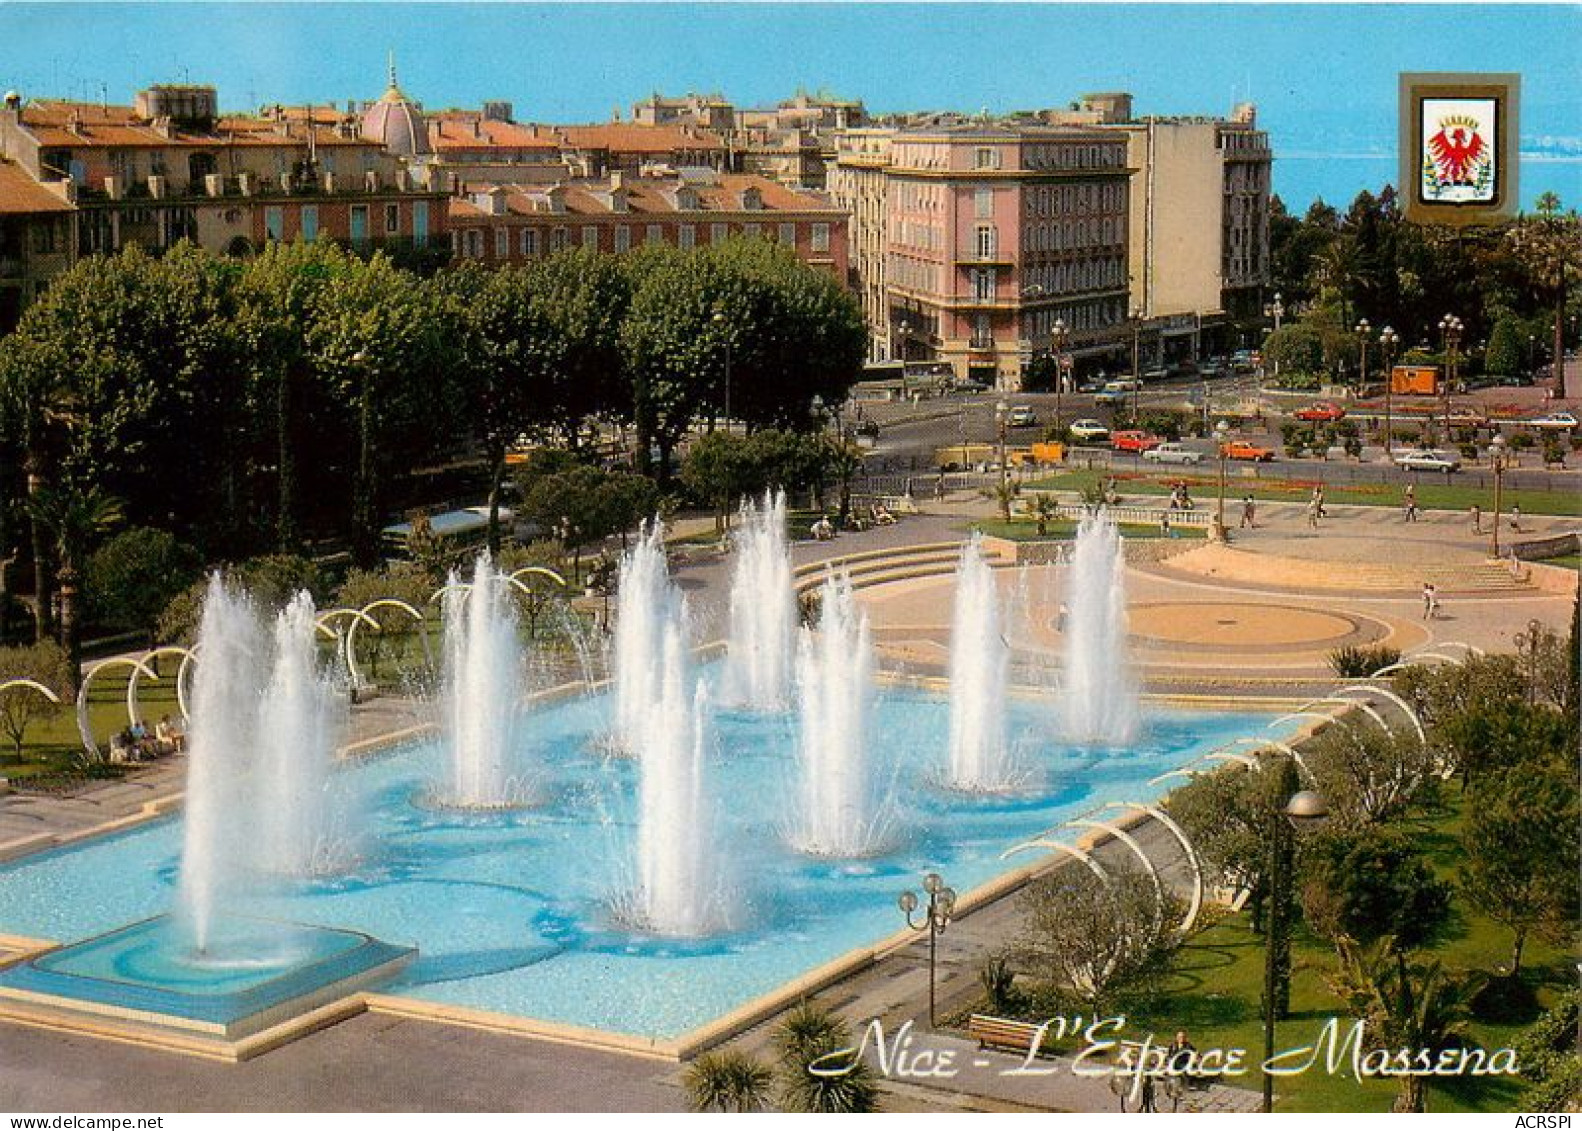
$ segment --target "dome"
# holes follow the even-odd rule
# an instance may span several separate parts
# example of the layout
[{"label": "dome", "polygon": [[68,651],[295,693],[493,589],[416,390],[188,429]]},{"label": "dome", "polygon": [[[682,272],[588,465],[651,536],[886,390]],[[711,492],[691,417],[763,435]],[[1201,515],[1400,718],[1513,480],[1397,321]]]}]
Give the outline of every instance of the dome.
[{"label": "dome", "polygon": [[397,84],[393,61],[390,68],[389,86],[380,99],[364,113],[361,123],[361,133],[364,138],[379,142],[387,152],[404,157],[415,157],[432,153],[425,121],[417,106],[402,92]]}]

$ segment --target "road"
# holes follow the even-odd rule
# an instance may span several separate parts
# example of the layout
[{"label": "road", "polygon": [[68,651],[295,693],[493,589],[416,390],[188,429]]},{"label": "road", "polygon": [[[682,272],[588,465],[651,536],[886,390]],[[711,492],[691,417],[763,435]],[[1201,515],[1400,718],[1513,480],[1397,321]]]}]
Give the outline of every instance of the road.
[{"label": "road", "polygon": [[[869,451],[868,468],[873,473],[933,472],[937,449],[967,443],[997,443],[996,407],[1001,397],[992,393],[976,393],[922,401],[918,404],[862,403],[861,419],[879,423],[880,435]],[[1381,443],[1367,442],[1360,459],[1285,458],[1279,429],[1291,413],[1314,399],[1299,395],[1260,398],[1253,379],[1220,378],[1207,383],[1209,405],[1222,409],[1237,403],[1262,406],[1263,423],[1247,422],[1231,434],[1276,450],[1276,459],[1259,467],[1264,474],[1335,483],[1441,481],[1438,473],[1401,471],[1386,464]],[[1452,407],[1476,407],[1481,413],[1512,411],[1530,417],[1548,409],[1541,389],[1492,388],[1453,398]],[[1140,412],[1201,410],[1204,381],[1178,379],[1143,388],[1135,397]],[[1030,406],[1038,416],[1036,425],[1006,428],[1006,442],[1013,447],[1041,440],[1055,418],[1055,396],[1051,393],[1005,394],[1007,406]],[[1505,483],[1514,489],[1582,489],[1582,470],[1547,471],[1538,466],[1517,467],[1505,472]],[[1093,394],[1067,394],[1060,397],[1060,420],[1094,419],[1108,427],[1132,408],[1097,403]],[[1154,468],[1134,454],[1112,453],[1106,445],[1075,445],[1072,455],[1091,464],[1129,468]],[[1421,423],[1430,404],[1437,410],[1442,402],[1425,398],[1396,398],[1393,415],[1396,429]],[[1489,486],[1493,475],[1486,467],[1468,466],[1450,481],[1467,487]],[[1214,441],[1188,438],[1185,445],[1203,454],[1206,464],[1214,462]],[[1363,422],[1383,417],[1366,404],[1351,416]],[[1541,457],[1530,450],[1525,461],[1535,466]],[[1501,429],[1508,436],[1519,429],[1507,426]]]}]

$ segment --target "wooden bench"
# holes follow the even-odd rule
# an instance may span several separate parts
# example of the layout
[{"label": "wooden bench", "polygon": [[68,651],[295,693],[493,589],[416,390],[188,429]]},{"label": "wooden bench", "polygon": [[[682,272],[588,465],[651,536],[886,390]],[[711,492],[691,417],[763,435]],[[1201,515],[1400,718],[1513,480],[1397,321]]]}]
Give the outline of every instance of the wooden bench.
[{"label": "wooden bench", "polygon": [[1048,1028],[1035,1024],[985,1015],[972,1014],[969,1019],[967,1034],[969,1038],[977,1040],[980,1048],[1000,1048],[1026,1053]]}]

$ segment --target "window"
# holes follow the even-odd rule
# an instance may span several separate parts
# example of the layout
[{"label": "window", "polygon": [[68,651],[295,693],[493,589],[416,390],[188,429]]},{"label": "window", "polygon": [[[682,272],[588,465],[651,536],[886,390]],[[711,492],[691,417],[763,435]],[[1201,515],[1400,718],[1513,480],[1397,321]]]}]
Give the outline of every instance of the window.
[{"label": "window", "polygon": [[368,236],[368,207],[364,205],[353,205],[350,210],[350,239],[355,244],[362,244],[367,242]]},{"label": "window", "polygon": [[980,313],[975,316],[973,337],[971,345],[975,348],[991,348],[993,343],[990,319],[990,315]]},{"label": "window", "polygon": [[566,245],[566,228],[562,227],[556,227],[550,232],[549,251],[556,252],[564,249]]},{"label": "window", "polygon": [[729,235],[729,225],[724,223],[714,223],[710,225],[710,239],[711,243],[716,243],[721,242],[727,239]]},{"label": "window", "polygon": [[661,225],[655,224],[648,224],[645,229],[645,243],[652,245],[662,242],[662,229]]},{"label": "window", "polygon": [[743,226],[743,235],[749,239],[756,239],[761,237],[761,225],[756,223],[748,223]]},{"label": "window", "polygon": [[983,270],[976,269],[972,271],[973,296],[976,301],[993,301],[995,294],[996,272],[992,269]]},{"label": "window", "polygon": [[400,231],[400,211],[399,204],[393,203],[387,203],[384,207],[384,231],[386,235],[397,235]]},{"label": "window", "polygon": [[264,215],[265,227],[265,235],[268,240],[279,241],[283,239],[283,210],[279,207],[267,207]]},{"label": "window", "polygon": [[980,188],[975,190],[974,196],[975,216],[979,219],[993,219],[993,189]]},{"label": "window", "polygon": [[581,228],[581,241],[584,248],[593,250],[597,250],[599,245],[598,226],[588,225]]},{"label": "window", "polygon": [[427,246],[429,235],[429,205],[427,201],[415,201],[413,205],[413,241],[415,246],[420,247]]},{"label": "window", "polygon": [[524,257],[536,256],[538,252],[538,230],[530,228],[524,228],[521,232],[520,240],[521,254]]},{"label": "window", "polygon": [[997,248],[996,229],[991,225],[978,225],[976,232],[976,254],[978,258],[985,259],[993,257],[996,253]]},{"label": "window", "polygon": [[481,229],[471,229],[467,231],[468,253],[469,257],[476,259],[481,259],[483,255],[483,234]]},{"label": "window", "polygon": [[991,147],[981,147],[976,150],[976,168],[981,169],[996,169],[1000,167],[998,151]]},{"label": "window", "polygon": [[794,223],[783,222],[778,225],[777,239],[779,243],[788,247],[794,247],[796,243],[796,227]]},{"label": "window", "polygon": [[495,230],[494,254],[497,259],[505,259],[509,257],[510,251],[510,229],[498,226]]},{"label": "window", "polygon": [[307,241],[312,241],[317,238],[319,227],[318,209],[316,205],[304,205],[301,210],[301,230],[302,238]]},{"label": "window", "polygon": [[816,223],[812,225],[811,246],[813,252],[827,253],[830,249],[830,225],[826,223]]},{"label": "window", "polygon": [[696,236],[696,229],[694,225],[687,224],[679,226],[678,233],[678,246],[684,249],[690,249],[695,246]]},{"label": "window", "polygon": [[618,253],[629,251],[631,244],[631,231],[629,225],[618,225],[615,229],[614,249]]}]

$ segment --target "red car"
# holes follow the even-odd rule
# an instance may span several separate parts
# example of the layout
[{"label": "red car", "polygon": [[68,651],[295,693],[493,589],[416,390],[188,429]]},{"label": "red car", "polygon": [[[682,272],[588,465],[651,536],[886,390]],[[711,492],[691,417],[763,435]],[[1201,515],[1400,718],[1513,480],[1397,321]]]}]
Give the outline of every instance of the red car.
[{"label": "red car", "polygon": [[1112,433],[1112,450],[1141,453],[1154,449],[1164,442],[1161,438],[1140,430],[1123,430]]},{"label": "red car", "polygon": [[1273,450],[1244,440],[1232,440],[1220,446],[1221,457],[1232,460],[1245,460],[1257,462],[1268,462],[1274,460],[1275,454]]},{"label": "red car", "polygon": [[1307,422],[1335,422],[1343,419],[1346,415],[1344,408],[1331,402],[1317,402],[1295,412],[1294,417],[1299,420]]}]

